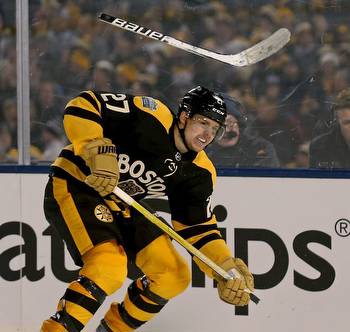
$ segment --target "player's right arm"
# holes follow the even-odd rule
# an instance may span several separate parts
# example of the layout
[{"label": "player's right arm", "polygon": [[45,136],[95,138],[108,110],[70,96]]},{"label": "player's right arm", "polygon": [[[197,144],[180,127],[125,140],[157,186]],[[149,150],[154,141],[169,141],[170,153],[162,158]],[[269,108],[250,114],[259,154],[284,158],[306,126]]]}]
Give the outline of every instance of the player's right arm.
[{"label": "player's right arm", "polygon": [[84,91],[68,102],[65,109],[63,121],[65,132],[69,140],[73,145],[75,155],[81,155],[84,145],[90,141],[103,138],[103,134],[101,110],[101,104],[94,93],[91,91]]},{"label": "player's right arm", "polygon": [[110,139],[104,137],[103,133],[101,109],[102,109],[101,103],[96,96],[94,92],[90,91],[85,91],[70,101],[65,108],[64,121],[63,121],[66,134],[73,146],[74,154],[81,157],[89,168],[91,173],[85,178],[85,183],[95,189],[102,197],[112,192],[118,181],[119,177],[119,172],[117,159],[116,148]]}]

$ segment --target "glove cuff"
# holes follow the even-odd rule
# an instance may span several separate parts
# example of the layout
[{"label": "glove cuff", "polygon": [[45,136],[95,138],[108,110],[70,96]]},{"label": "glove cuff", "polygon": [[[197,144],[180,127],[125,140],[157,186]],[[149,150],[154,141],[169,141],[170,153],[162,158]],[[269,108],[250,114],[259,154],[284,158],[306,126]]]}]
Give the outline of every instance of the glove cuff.
[{"label": "glove cuff", "polygon": [[225,270],[225,271],[229,271],[235,268],[236,270],[236,266],[235,259],[236,258],[230,257],[226,259],[220,264],[221,268]]},{"label": "glove cuff", "polygon": [[91,141],[84,145],[82,151],[81,156],[90,168],[94,167],[98,161],[96,159],[103,161],[106,156],[116,158],[117,154],[116,153],[116,147],[109,138],[99,138]]},{"label": "glove cuff", "polygon": [[106,153],[116,154],[116,148],[115,146],[109,138],[98,138],[93,140],[92,140],[87,143],[83,146],[83,151],[82,153],[83,157],[89,157],[93,154],[108,154]]}]

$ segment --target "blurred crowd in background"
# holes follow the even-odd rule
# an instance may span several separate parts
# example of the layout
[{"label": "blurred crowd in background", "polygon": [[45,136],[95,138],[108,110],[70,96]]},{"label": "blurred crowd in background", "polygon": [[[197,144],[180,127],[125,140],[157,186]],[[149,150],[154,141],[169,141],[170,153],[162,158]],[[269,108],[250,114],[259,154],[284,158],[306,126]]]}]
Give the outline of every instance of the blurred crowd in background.
[{"label": "blurred crowd in background", "polygon": [[[141,1],[81,0],[30,0],[29,4],[30,38],[31,154],[33,163],[46,163],[54,159],[62,146],[66,143],[62,127],[62,116],[66,102],[82,90],[91,89],[149,95],[160,99],[176,113],[179,101],[187,90],[197,85],[202,85],[234,97],[244,105],[244,129],[249,135],[259,137],[271,143],[276,155],[272,164],[264,163],[262,167],[309,168],[309,146],[312,139],[328,130],[333,121],[332,105],[337,94],[350,85],[350,36],[348,20],[350,16],[350,1],[331,1],[327,0],[293,1],[283,0],[269,1],[257,0],[223,1],[145,0]],[[287,27],[292,33],[291,42],[281,51],[261,63],[243,68],[237,68],[212,60],[202,58],[149,39],[107,25],[98,21],[97,16],[102,11],[139,24],[200,47],[227,54],[238,53],[265,38],[281,27]],[[15,0],[1,0],[0,5],[0,163],[17,162],[16,65]]]}]

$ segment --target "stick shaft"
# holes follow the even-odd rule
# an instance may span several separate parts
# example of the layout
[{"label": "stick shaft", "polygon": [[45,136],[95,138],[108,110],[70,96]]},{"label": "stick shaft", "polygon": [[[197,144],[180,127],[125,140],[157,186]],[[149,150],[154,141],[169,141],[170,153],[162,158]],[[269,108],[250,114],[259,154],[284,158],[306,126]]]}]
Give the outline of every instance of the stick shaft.
[{"label": "stick shaft", "polygon": [[134,208],[143,215],[150,221],[161,229],[172,238],[192,254],[215,271],[219,275],[226,279],[231,279],[232,276],[216,264],[188,242],[184,239],[175,231],[155,215],[148,210],[119,188],[117,186],[114,190],[114,194],[115,194],[130,206]]},{"label": "stick shaft", "polygon": [[[115,187],[113,193],[121,199],[130,206],[134,208],[144,216],[151,222],[161,229],[173,239],[177,242],[189,252],[200,260],[214,271],[223,278],[227,280],[231,279],[235,276],[233,276],[224,270],[183,238],[179,234],[166,224],[154,214],[152,213],[118,187]],[[250,293],[251,298],[253,302],[258,303],[259,299],[252,293],[247,289],[246,291]],[[236,272],[239,277],[238,270]]]}]

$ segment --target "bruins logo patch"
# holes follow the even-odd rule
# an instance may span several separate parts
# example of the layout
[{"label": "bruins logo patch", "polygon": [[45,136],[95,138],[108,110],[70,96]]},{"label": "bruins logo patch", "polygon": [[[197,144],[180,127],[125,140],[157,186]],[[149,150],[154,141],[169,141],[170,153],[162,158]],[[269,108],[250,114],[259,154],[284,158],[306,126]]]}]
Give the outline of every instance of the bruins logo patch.
[{"label": "bruins logo patch", "polygon": [[95,207],[94,213],[97,219],[98,219],[103,222],[109,223],[113,222],[113,216],[107,206],[100,204]]},{"label": "bruins logo patch", "polygon": [[118,183],[118,186],[129,195],[132,196],[145,193],[145,191],[141,186],[136,183],[134,179],[128,179],[130,180],[123,181]]}]

